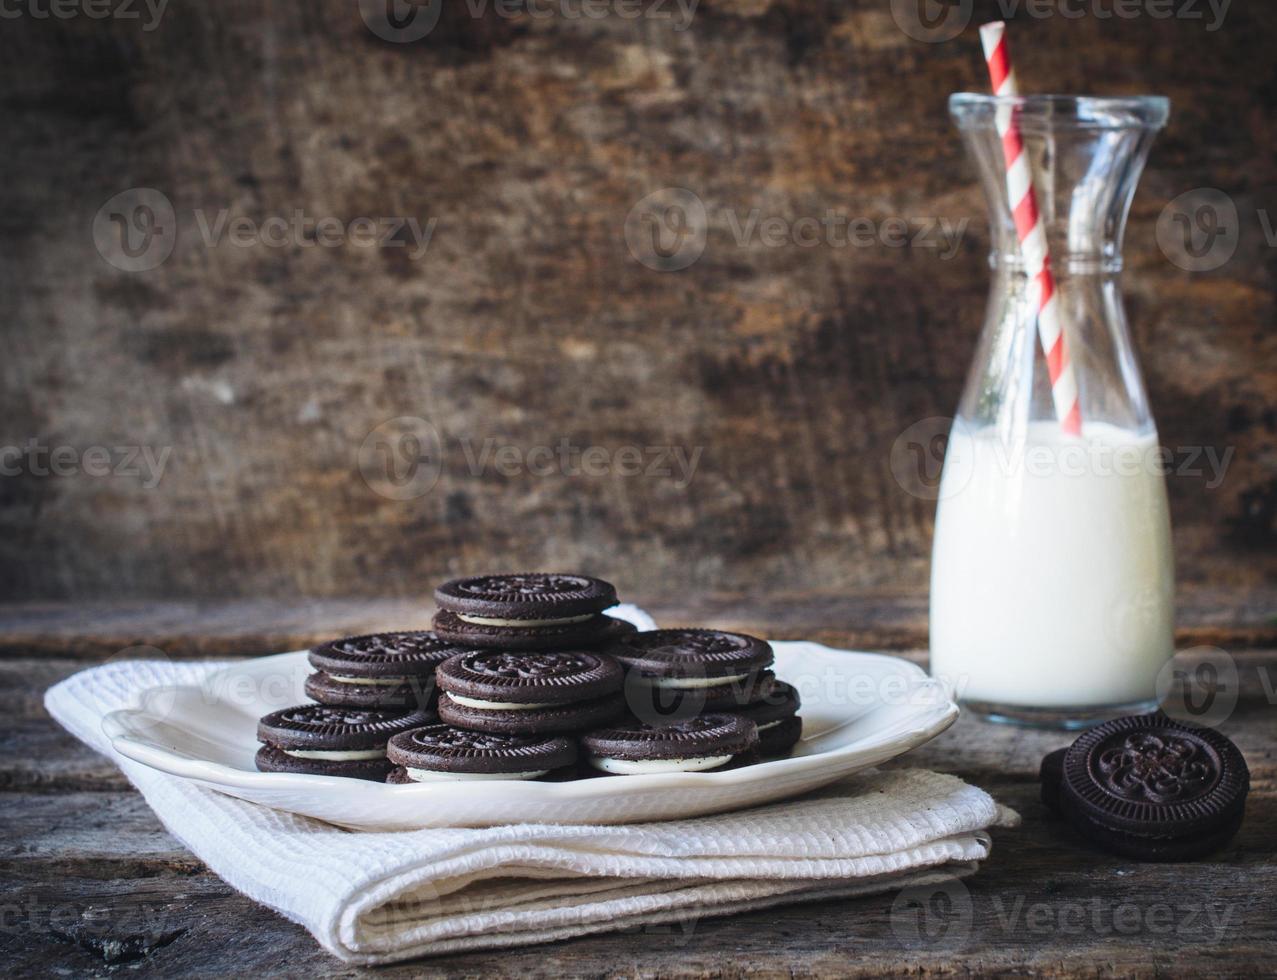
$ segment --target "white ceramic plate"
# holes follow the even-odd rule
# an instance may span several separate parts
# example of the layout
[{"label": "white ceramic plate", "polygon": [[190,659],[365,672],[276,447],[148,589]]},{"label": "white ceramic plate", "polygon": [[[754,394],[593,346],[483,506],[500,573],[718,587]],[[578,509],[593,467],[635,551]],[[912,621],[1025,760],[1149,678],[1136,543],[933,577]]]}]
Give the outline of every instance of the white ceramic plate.
[{"label": "white ceramic plate", "polygon": [[897,756],[933,738],[955,721],[959,711],[944,689],[913,664],[895,657],[836,650],[812,642],[775,642],[776,673],[801,691],[804,736],[790,757],[723,772],[604,777],[567,782],[479,782],[389,785],[338,777],[257,772],[254,766],[256,720],[270,711],[306,701],[302,683],[310,671],[304,651],[252,659],[209,676],[202,685],[156,688],[145,692],[137,708],[113,712],[103,720],[103,730],[123,757],[247,801],[357,829],[390,830],[520,823],[610,824],[676,819],[743,808],[798,795]]}]

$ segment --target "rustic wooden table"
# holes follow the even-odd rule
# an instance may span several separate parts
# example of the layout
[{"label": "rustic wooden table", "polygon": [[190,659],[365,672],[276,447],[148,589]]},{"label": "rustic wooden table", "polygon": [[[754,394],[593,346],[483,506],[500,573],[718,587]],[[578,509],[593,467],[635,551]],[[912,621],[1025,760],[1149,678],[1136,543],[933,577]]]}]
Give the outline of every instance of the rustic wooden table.
[{"label": "rustic wooden table", "polygon": [[[1180,655],[1189,670],[1205,645],[1224,649],[1237,665],[1240,697],[1222,728],[1240,744],[1252,770],[1252,790],[1245,824],[1233,844],[1209,860],[1188,864],[1138,864],[1091,850],[1045,813],[1037,798],[1036,772],[1042,754],[1069,741],[1065,735],[993,726],[965,716],[944,735],[897,763],[957,773],[1021,812],[1022,827],[997,833],[992,859],[955,895],[938,895],[925,911],[900,907],[893,893],[851,901],[823,902],[509,951],[436,958],[382,971],[379,976],[428,973],[689,975],[886,974],[923,972],[1264,975],[1277,971],[1277,732],[1274,688],[1277,684],[1277,592],[1195,592],[1181,597]],[[148,655],[144,643],[172,658],[253,654],[293,649],[340,632],[423,624],[430,611],[392,601],[75,606],[27,604],[0,608],[1,849],[0,959],[9,975],[71,974],[336,976],[358,973],[326,955],[303,930],[235,893],[169,836],[117,770],[60,730],[42,711],[43,690],[71,673],[109,657]],[[765,601],[734,599],[650,603],[660,621],[744,628],[774,638],[810,637],[846,646],[892,650],[917,661],[925,642],[925,601],[916,595],[839,598],[799,596]]]}]

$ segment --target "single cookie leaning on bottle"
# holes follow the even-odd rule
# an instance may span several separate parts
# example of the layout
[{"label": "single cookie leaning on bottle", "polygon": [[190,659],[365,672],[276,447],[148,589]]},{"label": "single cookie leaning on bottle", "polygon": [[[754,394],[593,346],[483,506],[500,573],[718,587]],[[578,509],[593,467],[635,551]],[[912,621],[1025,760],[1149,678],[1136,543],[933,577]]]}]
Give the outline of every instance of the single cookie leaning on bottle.
[{"label": "single cookie leaning on bottle", "polygon": [[491,650],[470,652],[448,660],[438,669],[437,678],[442,694],[437,707],[441,718],[450,724],[480,732],[537,734],[579,731],[610,722],[624,713],[624,699],[620,692],[624,674],[618,662],[605,655],[588,651],[536,651],[522,652]]},{"label": "single cookie leaning on bottle", "polygon": [[313,704],[307,704],[283,709],[264,716],[258,724],[258,740],[266,744],[256,753],[256,766],[261,771],[340,776],[382,781],[391,768],[386,756],[386,744],[393,735],[431,723],[435,718],[426,712],[388,709],[365,709]]},{"label": "single cookie leaning on bottle", "polygon": [[571,775],[577,752],[575,744],[562,736],[496,734],[471,731],[440,724],[401,733],[391,739],[387,749],[388,759],[396,765],[385,781],[399,784],[472,780],[527,780],[547,778],[556,779]]},{"label": "single cookie leaning on bottle", "polygon": [[1147,861],[1189,860],[1217,850],[1232,838],[1242,823],[1250,773],[1238,748],[1226,737],[1212,729],[1196,727],[1156,713],[1119,718],[1087,731],[1062,753],[1048,754],[1041,767],[1043,801],[1066,817],[1081,836],[1105,849],[1121,855]]},{"label": "single cookie leaning on bottle", "polygon": [[769,643],[749,635],[709,629],[663,629],[633,633],[606,646],[604,650],[628,669],[627,694],[632,712],[648,721],[671,713],[684,717],[698,712],[687,708],[712,711],[731,710],[760,701],[770,694],[776,678],[769,668],[775,656]]},{"label": "single cookie leaning on bottle", "polygon": [[433,705],[435,692],[435,670],[442,662],[465,651],[463,647],[441,640],[430,630],[380,633],[343,638],[312,648],[307,658],[316,671],[305,682],[306,695],[323,704],[357,707],[427,708]]},{"label": "single cookie leaning on bottle", "polygon": [[712,713],[670,724],[652,726],[635,722],[589,732],[581,739],[590,767],[614,775],[636,775],[717,770],[755,758],[758,744],[758,732],[753,722],[735,715]]},{"label": "single cookie leaning on bottle", "polygon": [[598,645],[619,638],[635,629],[629,623],[603,615],[601,611],[617,603],[616,591],[610,583],[584,575],[553,573],[524,573],[473,577],[448,581],[436,589],[435,596],[439,609],[432,622],[436,633],[443,639],[466,646],[521,650],[559,649]]}]

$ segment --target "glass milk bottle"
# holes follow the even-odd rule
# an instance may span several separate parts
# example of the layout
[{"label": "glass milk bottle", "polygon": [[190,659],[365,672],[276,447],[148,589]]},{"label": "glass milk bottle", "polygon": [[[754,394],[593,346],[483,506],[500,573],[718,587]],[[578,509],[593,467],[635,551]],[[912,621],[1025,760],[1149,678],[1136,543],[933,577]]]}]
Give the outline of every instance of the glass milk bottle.
[{"label": "glass milk bottle", "polygon": [[[1173,653],[1173,561],[1162,457],[1124,313],[1120,285],[1122,235],[1129,204],[1155,132],[1165,124],[1169,106],[1164,98],[1006,97],[959,94],[950,97],[950,112],[978,171],[990,210],[992,283],[984,326],[949,440],[939,492],[931,577],[930,632],[932,674],[950,685],[966,706],[989,719],[1074,728],[1154,707],[1157,677]],[[1049,362],[1038,334],[1039,285],[1028,276],[1011,203],[998,115],[1018,126],[1032,177],[1054,278],[1054,299],[1077,394],[1071,426],[1053,398],[1051,380],[1062,364]]]}]

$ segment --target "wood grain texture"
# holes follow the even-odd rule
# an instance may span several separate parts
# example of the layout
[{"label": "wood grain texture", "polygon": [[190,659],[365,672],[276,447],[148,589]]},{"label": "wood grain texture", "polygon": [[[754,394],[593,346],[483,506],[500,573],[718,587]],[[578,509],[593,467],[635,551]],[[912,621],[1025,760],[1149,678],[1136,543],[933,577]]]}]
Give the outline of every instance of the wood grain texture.
[{"label": "wood grain texture", "polygon": [[[1069,742],[1065,734],[987,725],[966,714],[948,732],[891,764],[954,772],[1021,812],[1022,826],[997,832],[992,857],[957,895],[971,914],[969,932],[943,908],[935,935],[915,937],[902,928],[896,893],[843,902],[817,902],[720,919],[705,919],[515,950],[435,958],[370,972],[349,969],[325,954],[303,930],[230,890],[166,833],[116,768],[59,730],[40,707],[45,687],[84,667],[128,629],[136,643],[158,644],[182,634],[187,651],[269,650],[282,632],[316,630],[326,636],[343,624],[374,621],[394,604],[334,603],[309,609],[295,621],[271,603],[98,607],[54,618],[49,604],[5,607],[0,623],[0,823],[0,953],[9,975],[185,975],[430,976],[737,977],[962,975],[1000,973],[1054,976],[1263,976],[1277,954],[1277,731],[1272,690],[1277,678],[1277,645],[1270,631],[1258,648],[1244,648],[1271,596],[1235,605],[1231,615],[1217,595],[1180,604],[1201,613],[1180,623],[1190,634],[1207,622],[1243,674],[1238,705],[1222,727],[1243,751],[1253,776],[1243,829],[1227,848],[1198,863],[1158,865],[1129,862],[1089,849],[1038,802],[1037,769],[1043,754]],[[830,600],[795,594],[783,616],[767,623],[770,610],[727,598],[715,601],[713,620],[724,627],[750,624],[766,635],[811,635],[829,627]],[[885,639],[907,635],[920,606],[881,599],[862,608],[875,611],[854,629]],[[652,607],[661,622],[708,615],[709,603]],[[40,648],[23,653],[19,644],[32,636],[43,637]],[[914,648],[901,654],[921,662],[926,654]],[[51,649],[57,635],[67,644],[62,655]]]},{"label": "wood grain texture", "polygon": [[[30,464],[0,481],[0,591],[11,597],[420,595],[437,577],[477,567],[581,567],[645,593],[924,587],[934,504],[901,490],[888,465],[893,440],[913,422],[953,412],[985,302],[987,237],[983,204],[945,112],[948,91],[985,88],[974,25],[996,8],[982,0],[961,36],[933,45],[908,38],[882,0],[701,0],[689,24],[649,17],[500,16],[493,1],[477,19],[450,1],[436,30],[412,45],[378,40],[348,2],[225,0],[215,5],[170,4],[154,31],[126,19],[6,19],[0,41],[4,120],[0,392],[0,446],[141,447],[170,455],[156,487],[143,476],[40,476]],[[1235,452],[1220,486],[1198,474],[1170,480],[1180,580],[1243,588],[1274,576],[1277,508],[1273,256],[1259,222],[1276,182],[1272,4],[1234,2],[1218,31],[1191,19],[1018,17],[1013,26],[1023,85],[1036,90],[1169,94],[1176,107],[1136,197],[1127,247],[1127,299],[1164,443]],[[397,248],[207,244],[199,221],[293,215],[438,220],[423,258]],[[949,259],[937,248],[737,243],[732,230],[757,218],[845,217],[970,223]],[[1200,186],[1220,187],[1236,200],[1244,226],[1235,258],[1213,273],[1183,273],[1158,250],[1153,227],[1165,201]],[[176,248],[151,272],[120,272],[95,251],[93,217],[110,197],[133,186],[160,189],[176,208]],[[626,248],[625,218],[645,195],[669,186],[693,190],[710,216],[705,254],[682,272],[653,272]],[[359,449],[379,424],[402,415],[426,419],[440,436],[438,483],[413,500],[387,499],[360,475]],[[594,476],[472,462],[490,440],[523,458],[536,447],[602,448],[612,472]],[[617,474],[623,446],[700,452],[693,477]],[[412,445],[392,440],[372,469],[417,458]]]},{"label": "wood grain texture", "polygon": [[[0,603],[0,656],[44,653],[85,658],[204,657],[263,654],[303,648],[341,636],[386,630],[428,628],[435,608],[431,598],[409,599],[240,600]],[[673,598],[621,591],[621,599],[651,610],[661,626],[702,626],[738,630],[774,639],[811,639],[848,649],[907,650],[925,647],[928,641],[927,598],[922,592],[886,592],[839,595],[790,592],[767,595],[711,594]],[[1250,647],[1277,647],[1277,590],[1270,588],[1229,589],[1185,586],[1177,593],[1177,649],[1213,645],[1231,652]]]}]

